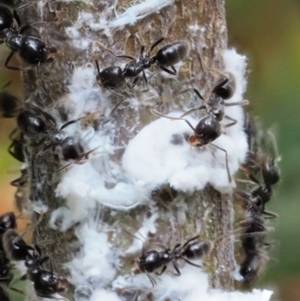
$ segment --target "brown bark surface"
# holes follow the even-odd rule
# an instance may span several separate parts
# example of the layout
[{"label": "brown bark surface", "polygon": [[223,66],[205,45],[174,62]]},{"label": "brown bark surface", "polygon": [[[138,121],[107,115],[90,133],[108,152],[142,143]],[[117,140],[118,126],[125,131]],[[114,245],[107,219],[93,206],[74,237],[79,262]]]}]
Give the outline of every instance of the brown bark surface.
[{"label": "brown bark surface", "polygon": [[[213,77],[203,73],[199,59],[199,54],[208,66],[222,70],[222,50],[227,47],[227,34],[225,17],[224,0],[181,0],[139,21],[133,26],[127,25],[122,29],[114,30],[113,36],[107,36],[103,30],[92,31],[87,24],[80,29],[81,35],[100,42],[106,47],[118,55],[124,53],[137,57],[142,43],[147,47],[159,38],[166,35],[166,43],[181,40],[187,41],[190,46],[189,58],[180,69],[176,79],[157,77],[149,80],[151,86],[161,97],[153,100],[153,106],[140,105],[138,112],[126,107],[126,103],[111,117],[116,124],[115,143],[127,143],[142,127],[155,118],[149,109],[161,104],[160,110],[167,112],[174,108],[175,101],[165,101],[173,95],[192,84],[208,93],[213,83]],[[88,62],[94,65],[94,60],[98,59],[102,68],[121,62],[106,50],[93,51],[92,47],[82,50],[74,48],[65,32],[66,27],[71,26],[77,19],[80,12],[84,10],[98,16],[107,6],[95,3],[48,1],[41,10],[34,5],[20,11],[20,16],[24,24],[38,22],[46,23],[33,25],[31,35],[39,35],[48,45],[56,47],[58,51],[53,63],[45,64],[37,68],[31,68],[23,71],[23,88],[26,109],[34,103],[47,111],[47,107],[55,105],[68,91],[68,86],[75,66],[79,66]],[[205,236],[211,240],[232,229],[232,204],[230,195],[221,195],[209,187],[192,195],[172,191],[169,187],[163,187],[152,194],[159,215],[156,239],[166,245],[181,241],[198,233],[204,221],[204,215],[208,214],[210,218],[205,221]],[[30,201],[35,202],[41,199],[49,206],[49,210],[35,229],[34,242],[41,244],[42,251],[53,259],[55,269],[58,273],[65,274],[61,264],[70,260],[79,249],[72,229],[62,233],[48,228],[50,212],[63,204],[64,200],[55,198],[54,190],[61,177],[56,171],[59,165],[52,164],[51,151],[44,152],[41,156],[37,156],[38,149],[27,145],[26,152],[30,168]],[[207,269],[211,276],[211,287],[233,290],[233,280],[231,274],[233,267],[233,243],[227,239],[218,242],[206,264]],[[126,230],[133,233],[138,229],[143,217],[152,214],[147,206],[141,206],[128,212],[116,212],[113,219],[108,213],[112,210],[99,205],[99,224],[104,222],[113,227],[121,227],[118,232],[119,238],[111,242],[117,247],[128,245],[132,238],[124,233],[121,225],[126,225]],[[66,106],[57,106],[61,117],[69,120],[70,107]],[[142,104],[145,99],[145,94],[137,89],[133,92],[120,91],[125,94],[134,93],[137,100]],[[133,266],[131,258],[125,259],[120,274],[130,270]],[[131,1],[119,0],[117,4],[117,10],[127,7]],[[120,162],[122,151],[110,159]],[[182,208],[188,213],[183,223],[181,215]],[[114,105],[119,99],[113,95],[109,97]],[[189,101],[189,94],[180,96],[184,102]],[[68,299],[73,300],[71,288]],[[197,25],[202,30],[194,30]],[[191,107],[198,103],[190,103]],[[138,115],[139,122],[134,118]]]}]

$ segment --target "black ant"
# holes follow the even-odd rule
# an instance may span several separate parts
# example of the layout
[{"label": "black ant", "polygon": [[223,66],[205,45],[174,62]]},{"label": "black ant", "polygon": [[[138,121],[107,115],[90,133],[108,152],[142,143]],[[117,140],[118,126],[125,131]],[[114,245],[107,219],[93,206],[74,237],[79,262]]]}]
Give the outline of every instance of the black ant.
[{"label": "black ant", "polygon": [[[12,232],[17,227],[15,214],[12,212],[8,212],[3,214],[0,216],[0,240],[1,238],[0,245],[0,283],[5,283],[8,288],[19,293],[24,294],[23,292],[13,287],[9,286],[13,278],[13,274],[11,270],[13,266],[10,262],[10,261],[6,254],[4,246],[2,242],[2,238],[5,234],[6,233],[11,230]],[[2,297],[6,296],[6,292],[0,287],[0,296],[0,300],[7,300],[1,298]]]},{"label": "black ant", "polygon": [[13,130],[9,136],[9,138],[12,142],[9,147],[8,150],[9,154],[14,158],[20,162],[25,163],[24,146],[24,137],[23,133],[19,133],[17,137],[14,137],[14,136],[18,129],[17,128]]},{"label": "black ant", "polygon": [[[246,220],[243,222],[244,228],[241,240],[244,253],[244,258],[240,266],[240,275],[243,276],[243,284],[248,285],[256,279],[260,272],[264,264],[268,258],[266,253],[264,249],[269,245],[264,241],[267,233],[270,231],[264,224],[264,219],[261,217],[250,211],[246,213]],[[255,233],[256,235],[252,235]]]},{"label": "black ant", "polygon": [[[15,117],[18,112],[20,108],[20,101],[17,97],[10,93],[5,91],[1,91],[3,92],[0,92],[0,107],[1,117],[6,118],[8,118]],[[9,81],[2,87],[3,89],[10,85],[11,83],[11,81]],[[0,8],[1,10],[1,6],[0,4]],[[1,21],[1,17],[0,19]]]},{"label": "black ant", "polygon": [[143,245],[142,253],[137,260],[139,270],[145,273],[149,279],[152,285],[152,287],[144,293],[140,299],[141,300],[147,295],[148,295],[156,284],[155,280],[151,274],[154,273],[157,275],[162,275],[165,271],[171,262],[176,272],[175,276],[180,276],[181,274],[177,264],[177,260],[183,260],[189,264],[202,269],[202,266],[194,263],[189,260],[201,259],[205,256],[210,254],[213,247],[212,241],[203,240],[199,240],[199,235],[198,235],[188,240],[182,245],[180,243],[175,245],[173,249],[163,247],[165,250],[162,251],[152,250],[145,251],[144,247]]},{"label": "black ant", "polygon": [[[16,51],[21,59],[29,64],[38,66],[42,63],[46,63],[52,61],[53,59],[48,57],[48,53],[55,53],[56,49],[53,47],[46,47],[46,44],[41,40],[35,37],[29,36],[24,36],[23,33],[30,28],[30,25],[26,25],[21,27],[21,22],[16,10],[13,10],[13,14],[6,6],[0,5],[0,19],[1,27],[0,29],[1,43],[5,42],[7,46],[11,51],[6,60],[4,66],[9,69],[14,70],[20,70],[20,68],[11,66],[8,65]],[[22,8],[29,5],[27,4],[19,8]],[[18,24],[16,25],[14,21]]]},{"label": "black ant", "polygon": [[[196,147],[201,147],[209,144],[222,151],[225,153],[226,166],[229,183],[231,181],[231,176],[229,171],[227,151],[211,142],[215,141],[223,132],[223,128],[226,128],[235,125],[237,121],[224,113],[224,106],[244,105],[244,104],[248,103],[244,101],[232,103],[226,103],[225,100],[231,98],[234,90],[234,85],[233,78],[228,77],[223,80],[213,88],[210,99],[203,105],[190,109],[178,118],[166,116],[156,111],[152,110],[152,113],[158,116],[174,120],[184,120],[195,133],[189,137],[189,142]],[[193,127],[191,123],[183,117],[197,110],[206,110],[207,115],[201,118],[196,127]],[[180,94],[189,90],[193,90],[198,97],[202,100],[204,100],[199,91],[193,87],[180,92]],[[226,118],[232,121],[223,127],[220,122],[224,119],[222,118]]]},{"label": "black ant", "polygon": [[[260,151],[259,158],[255,153],[256,159],[255,163],[256,167],[253,168],[253,164],[250,168],[257,173],[261,172],[263,184],[259,181],[256,175],[252,174],[252,172],[248,170],[247,165],[241,166],[240,165],[240,169],[246,174],[250,181],[244,180],[238,180],[248,183],[246,182],[259,186],[250,192],[246,192],[236,191],[235,196],[238,201],[242,202],[244,208],[248,210],[253,210],[256,214],[261,215],[265,215],[265,217],[270,219],[278,216],[276,214],[265,210],[265,206],[270,200],[272,196],[273,191],[272,186],[278,183],[280,179],[280,171],[277,164],[278,159],[271,158]],[[274,147],[277,153],[277,148],[275,144],[275,138],[272,136]]]},{"label": "black ant", "polygon": [[[265,204],[270,200],[272,192],[271,186],[279,181],[279,169],[274,165],[274,161],[265,157],[263,161],[261,169],[263,172],[264,185],[261,185],[254,175],[243,168],[243,170],[250,179],[260,186],[249,193],[245,192],[235,192],[235,198],[242,203],[243,206],[246,211],[246,220],[241,223],[245,227],[243,232],[246,236],[241,239],[241,242],[244,253],[244,258],[240,268],[240,273],[243,277],[243,283],[247,285],[254,281],[257,277],[263,265],[268,258],[264,249],[264,247],[269,245],[264,242],[266,234],[270,231],[265,226],[263,215],[269,219],[277,217],[276,213],[270,212],[265,210]],[[249,236],[253,233],[259,233],[260,237],[255,237]]]},{"label": "black ant", "polygon": [[[19,261],[24,261],[27,268],[27,273],[21,277],[21,280],[29,279],[33,282],[35,291],[39,297],[50,298],[54,298],[53,296],[54,294],[63,292],[67,289],[68,281],[64,278],[56,275],[53,271],[52,265],[50,260],[50,271],[43,269],[42,266],[49,258],[48,256],[42,257],[42,252],[38,245],[34,245],[34,247],[27,245],[20,235],[16,231],[12,230],[8,230],[3,236],[3,244],[5,252],[10,260]],[[65,298],[60,298],[65,300]]]},{"label": "black ant", "polygon": [[[174,268],[176,273],[173,273],[173,275],[178,276],[182,275],[177,264],[177,260],[182,260],[191,265],[199,268],[203,268],[203,266],[192,262],[194,260],[200,260],[206,256],[210,255],[216,244],[216,242],[228,237],[229,235],[233,235],[238,232],[240,235],[244,235],[244,233],[240,233],[240,228],[221,236],[211,241],[211,240],[200,239],[200,235],[197,235],[189,239],[182,245],[179,243],[175,245],[173,249],[167,248],[160,244],[157,245],[164,250],[158,251],[153,249],[151,250],[145,250],[145,246],[143,244],[142,253],[137,260],[139,270],[145,273],[149,279],[152,285],[152,287],[144,293],[140,300],[142,300],[153,288],[156,284],[155,280],[151,274],[162,275],[166,270],[170,263]],[[251,233],[251,235],[255,235],[258,233]]]},{"label": "black ant", "polygon": [[[73,137],[66,137],[63,129],[72,124],[76,122],[86,118],[86,117],[78,118],[67,122],[57,129],[57,124],[55,119],[49,114],[45,112],[37,107],[35,107],[31,110],[25,110],[20,113],[17,118],[17,123],[21,131],[25,136],[32,137],[36,140],[36,135],[43,134],[43,136],[38,142],[34,144],[35,146],[40,145],[44,143],[43,149],[39,152],[43,152],[50,147],[54,148],[60,146],[62,153],[63,159],[67,161],[74,160],[78,163],[82,162],[83,158],[87,159],[88,155],[96,149],[91,150],[87,152],[84,152],[84,148],[81,143],[76,141]],[[63,169],[70,165],[69,164],[61,169]]]},{"label": "black ant", "polygon": [[[246,253],[245,257],[243,261],[240,265],[240,269],[239,271],[241,276],[243,276],[243,283],[244,285],[248,285],[252,283],[259,275],[263,266],[268,259],[268,257],[264,249],[261,248],[255,252],[250,253]],[[264,245],[268,246],[268,243]]]},{"label": "black ant", "polygon": [[[154,48],[162,42],[165,38],[161,38],[153,43],[150,48],[149,52],[144,55],[145,47],[144,45],[141,47],[139,59],[137,61],[134,57],[127,55],[117,55],[116,57],[126,58],[132,60],[126,64],[123,70],[123,74],[124,78],[133,78],[130,88],[132,88],[136,85],[139,78],[139,75],[142,71],[144,80],[146,84],[148,83],[145,72],[145,68],[146,69],[150,68],[153,64],[155,64],[164,71],[175,76],[177,72],[173,66],[181,61],[187,56],[189,48],[187,43],[178,41],[167,45],[158,50],[155,56],[150,57],[150,54]],[[169,66],[172,70],[168,69]]]},{"label": "black ant", "polygon": [[[35,291],[39,297],[55,299],[54,294],[59,293],[65,292],[67,288],[68,282],[65,278],[54,274],[52,264],[50,260],[50,271],[43,269],[42,266],[45,262],[49,260],[49,257],[47,256],[42,257],[42,251],[38,245],[34,245],[34,247],[27,246],[28,251],[28,255],[25,260],[25,265],[27,268],[27,273],[21,277],[21,281],[22,280],[28,279],[33,282]],[[58,299],[68,300],[64,298],[60,298]],[[29,252],[32,251],[32,253]]]}]

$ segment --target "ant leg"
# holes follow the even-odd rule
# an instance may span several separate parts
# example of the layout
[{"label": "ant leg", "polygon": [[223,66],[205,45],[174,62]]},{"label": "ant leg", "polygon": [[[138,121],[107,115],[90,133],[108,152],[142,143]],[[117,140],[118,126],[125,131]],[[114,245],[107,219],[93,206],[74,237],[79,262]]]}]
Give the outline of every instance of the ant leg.
[{"label": "ant leg", "polygon": [[250,183],[252,182],[259,186],[261,186],[259,180],[249,172],[246,168],[241,165],[239,165],[239,167],[243,172],[251,181],[246,182],[246,180],[245,180],[242,182]]},{"label": "ant leg", "polygon": [[185,121],[194,132],[195,132],[195,129],[187,119],[180,117],[170,117],[162,114],[152,109],[149,110],[155,115],[160,117],[167,118],[173,120],[181,120]]},{"label": "ant leg", "polygon": [[149,89],[148,81],[145,73],[144,69],[142,70],[143,74],[143,78],[146,85],[146,90],[144,91],[148,91]]},{"label": "ant leg", "polygon": [[[204,100],[204,99],[200,93],[196,88],[191,87],[186,89],[185,89],[181,91],[171,98],[172,99],[178,96],[179,95],[191,90],[193,90],[196,95],[202,100]],[[204,105],[203,108],[206,108]]]},{"label": "ant leg", "polygon": [[190,242],[195,240],[199,238],[199,235],[197,235],[193,237],[188,240],[183,244],[182,249],[184,249]]},{"label": "ant leg", "polygon": [[139,77],[138,76],[133,80],[134,81],[130,84],[127,83],[127,87],[130,89],[133,89],[136,85],[138,81]]},{"label": "ant leg", "polygon": [[[8,153],[15,159],[16,159],[16,160],[21,162],[20,160],[12,150],[13,147],[15,143],[20,143],[16,141],[13,141],[10,145],[8,149]],[[20,159],[23,161],[23,158]]]},{"label": "ant leg", "polygon": [[248,180],[237,178],[235,176],[235,179],[234,177],[235,181],[242,183],[249,184],[257,186],[258,184],[258,183]]},{"label": "ant leg", "polygon": [[266,211],[263,211],[263,214],[266,215],[265,219],[271,219],[279,217],[277,216],[279,215],[273,212],[269,211],[264,210]]},{"label": "ant leg", "polygon": [[101,43],[97,41],[93,42],[98,45],[98,46],[111,54],[116,57],[115,53],[111,51],[111,50],[106,47]]},{"label": "ant leg", "polygon": [[9,289],[20,294],[24,295],[25,297],[25,293],[23,291],[13,287],[9,286],[8,287]]},{"label": "ant leg", "polygon": [[12,80],[11,80],[9,81],[5,84],[2,86],[2,90],[8,87],[8,85],[9,87],[12,82]]},{"label": "ant leg", "polygon": [[11,66],[8,65],[10,61],[15,53],[14,51],[11,51],[7,58],[6,59],[4,65],[7,69],[19,71],[21,70],[20,68]]},{"label": "ant leg", "polygon": [[166,38],[163,37],[161,38],[155,42],[154,42],[150,48],[149,54],[150,53],[151,53],[152,50]]},{"label": "ant leg", "polygon": [[249,105],[249,101],[247,100],[242,100],[244,101],[234,102],[228,103],[224,101],[223,101],[220,103],[224,106],[232,106],[241,105],[241,106],[245,105]]},{"label": "ant leg", "polygon": [[94,112],[82,117],[80,117],[76,119],[71,120],[62,125],[59,130],[61,130],[68,126],[81,120],[88,119],[92,114],[92,116],[99,113],[100,111],[101,110],[98,110],[94,111]]},{"label": "ant leg", "polygon": [[116,96],[123,98],[123,96],[119,94],[108,88],[106,88],[109,92]]},{"label": "ant leg", "polygon": [[99,60],[95,60],[96,66],[96,67],[98,74],[96,77],[96,80],[99,81],[100,79],[100,69],[98,61]]},{"label": "ant leg", "polygon": [[81,159],[77,162],[74,163],[79,164],[81,165],[87,162],[88,158],[88,155],[93,152],[101,146],[97,147],[83,154]]},{"label": "ant leg", "polygon": [[[21,27],[21,20],[18,14],[17,13],[16,9],[14,9],[13,12],[13,16],[16,21],[19,28]],[[28,4],[23,4],[21,8],[28,6]]]},{"label": "ant leg", "polygon": [[203,269],[203,266],[201,265],[196,264],[183,257],[180,258],[182,259],[189,264],[196,267]]},{"label": "ant leg", "polygon": [[153,289],[156,284],[156,281],[155,280],[150,274],[146,273],[146,274],[148,277],[152,285],[152,287],[142,294],[142,295],[139,300],[140,301],[142,301]]},{"label": "ant leg", "polygon": [[157,64],[159,68],[160,68],[164,71],[172,75],[177,75],[177,73],[176,69],[172,66],[170,67],[174,69],[172,70],[170,70],[165,67],[158,64]]},{"label": "ant leg", "polygon": [[122,104],[125,99],[126,98],[122,98],[122,100],[115,105],[115,106],[109,114],[109,116],[113,114],[118,107]]},{"label": "ant leg", "polygon": [[136,61],[137,60],[133,57],[128,55],[114,55],[117,57],[121,58],[125,58]]},{"label": "ant leg", "polygon": [[17,139],[12,136],[14,136],[17,131],[18,133],[18,128],[16,128],[9,134],[9,138],[11,141],[15,141]]},{"label": "ant leg", "polygon": [[59,172],[65,169],[75,163],[72,162],[70,163],[69,163],[58,169],[57,168],[57,172]]},{"label": "ant leg", "polygon": [[176,263],[174,262],[173,261],[173,266],[175,270],[177,273],[178,274],[174,274],[172,275],[179,276],[181,275],[181,273]]},{"label": "ant leg", "polygon": [[144,44],[143,46],[142,44],[140,51],[140,59],[143,59],[143,55],[145,48]]},{"label": "ant leg", "polygon": [[226,118],[232,121],[231,123],[225,125],[224,127],[229,127],[235,125],[237,122],[237,120],[232,118],[227,115],[225,115],[224,118]]},{"label": "ant leg", "polygon": [[31,28],[31,25],[27,24],[25,25],[20,28],[19,27],[18,33],[21,34],[22,34],[27,30]]},{"label": "ant leg", "polygon": [[15,9],[16,10],[14,11],[23,9],[31,5],[35,4],[35,2],[30,2],[32,3],[27,3],[20,6]]},{"label": "ant leg", "polygon": [[230,175],[228,161],[228,155],[226,150],[214,144],[211,143],[209,144],[220,150],[224,152],[225,154],[226,168],[229,182],[233,181],[232,180],[231,176]]},{"label": "ant leg", "polygon": [[163,266],[162,270],[160,272],[154,273],[159,276],[163,274],[165,271],[167,267],[166,265],[164,266]]},{"label": "ant leg", "polygon": [[204,105],[199,107],[193,108],[185,112],[184,114],[180,116],[182,118],[186,116],[187,115],[188,115],[193,112],[196,111],[204,109],[206,109],[206,106]]},{"label": "ant leg", "polygon": [[73,120],[71,120],[62,125],[59,130],[61,130],[72,124],[73,124],[81,120],[87,118],[85,117],[81,117]]}]

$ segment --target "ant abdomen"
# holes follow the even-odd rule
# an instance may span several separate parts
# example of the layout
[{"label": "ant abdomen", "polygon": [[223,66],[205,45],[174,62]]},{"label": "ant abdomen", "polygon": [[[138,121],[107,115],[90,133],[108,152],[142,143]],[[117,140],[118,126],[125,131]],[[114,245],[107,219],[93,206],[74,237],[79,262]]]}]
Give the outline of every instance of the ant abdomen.
[{"label": "ant abdomen", "polygon": [[160,66],[169,67],[174,65],[182,61],[188,54],[188,52],[189,48],[187,43],[185,42],[178,41],[171,44],[169,44],[159,49],[155,57],[156,61]]},{"label": "ant abdomen", "polygon": [[243,284],[248,285],[254,281],[257,277],[261,268],[262,264],[262,259],[260,255],[256,253],[249,255],[247,255],[245,259],[242,263],[239,271],[241,276],[243,276]]},{"label": "ant abdomen", "polygon": [[233,95],[235,91],[235,80],[232,74],[228,73],[226,73],[226,77],[224,80],[224,78],[219,81],[212,91],[212,93],[220,97],[224,100],[230,99]]},{"label": "ant abdomen", "polygon": [[46,45],[44,42],[37,38],[28,36],[22,36],[20,43],[20,45],[19,56],[26,62],[33,65],[38,65],[38,64],[46,62],[47,60],[48,55]]},{"label": "ant abdomen", "polygon": [[26,258],[28,254],[28,249],[30,248],[16,231],[12,229],[10,229],[4,233],[2,238],[3,248],[8,258],[15,261],[26,260]]},{"label": "ant abdomen", "polygon": [[182,256],[187,258],[188,259],[192,260],[196,259],[200,259],[207,255],[209,255],[212,250],[213,246],[212,242],[207,240],[199,240],[201,241],[197,241],[193,242],[186,246],[186,247],[182,253]]},{"label": "ant abdomen", "polygon": [[272,186],[278,183],[280,179],[280,172],[278,167],[274,159],[266,159],[266,163],[265,161],[262,167],[262,173],[265,184],[269,186]]},{"label": "ant abdomen", "polygon": [[99,81],[99,79],[104,88],[114,89],[117,89],[121,87],[126,84],[125,79],[122,73],[122,69],[118,66],[111,66],[104,69],[100,72],[98,74],[96,79]]},{"label": "ant abdomen", "polygon": [[17,226],[16,221],[16,217],[14,213],[15,212],[8,212],[0,216],[0,235],[3,235],[7,230],[11,229],[15,229]]},{"label": "ant abdomen", "polygon": [[31,111],[27,110],[22,110],[17,117],[17,122],[18,126],[22,132],[26,135],[34,134],[38,134],[44,132],[46,128],[46,125],[43,119],[35,113]]}]

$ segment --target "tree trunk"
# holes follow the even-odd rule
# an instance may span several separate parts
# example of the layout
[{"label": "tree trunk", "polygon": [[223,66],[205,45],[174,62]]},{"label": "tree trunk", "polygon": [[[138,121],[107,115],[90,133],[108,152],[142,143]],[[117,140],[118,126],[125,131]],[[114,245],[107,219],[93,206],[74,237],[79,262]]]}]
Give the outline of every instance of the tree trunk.
[{"label": "tree trunk", "polygon": [[[35,68],[24,68],[22,73],[25,108],[39,107],[55,117],[58,128],[67,121],[86,116],[88,117],[65,128],[66,136],[74,137],[82,143],[86,152],[95,149],[84,164],[74,164],[58,172],[57,170],[68,163],[60,160],[60,148],[54,153],[52,148],[43,151],[44,143],[32,146],[37,137],[27,137],[25,150],[28,163],[30,205],[24,204],[28,212],[33,211],[33,223],[37,223],[33,239],[52,260],[55,272],[68,278],[70,283],[68,292],[64,296],[70,300],[120,300],[133,300],[134,296],[140,296],[152,286],[145,273],[138,271],[135,261],[142,253],[142,241],[146,249],[157,249],[159,245],[171,248],[198,234],[214,243],[213,252],[203,260],[203,270],[179,261],[180,277],[171,276],[175,271],[171,263],[163,276],[153,276],[157,283],[147,297],[154,300],[164,298],[187,300],[185,296],[199,285],[203,287],[202,294],[206,294],[206,281],[210,288],[220,288],[227,291],[234,290],[233,270],[235,266],[233,240],[229,234],[233,228],[233,212],[231,193],[234,182],[228,182],[224,153],[209,145],[201,148],[189,146],[185,137],[193,132],[183,120],[171,121],[162,117],[155,126],[154,121],[158,119],[150,110],[155,110],[171,116],[179,116],[178,111],[185,111],[201,103],[190,91],[173,98],[177,93],[192,86],[197,88],[206,99],[215,83],[217,70],[224,72],[224,51],[227,47],[227,35],[224,4],[224,0],[154,0],[131,6],[133,1],[121,0],[116,1],[80,2],[41,2],[18,11],[23,24],[33,24],[31,34],[40,37],[48,45],[57,49],[54,61]],[[101,70],[112,65],[124,67],[129,60],[125,58],[117,58],[112,54],[125,54],[139,58],[141,44],[146,45],[146,53],[151,44],[163,36],[167,37],[151,54],[163,46],[180,40],[189,43],[189,54],[182,64],[174,66],[178,71],[177,76],[171,76],[154,65],[146,72],[149,88],[146,92],[142,76],[134,89],[122,88],[114,92],[125,97],[125,101],[111,114],[120,97],[97,85],[95,59],[99,61]],[[229,152],[230,174],[234,173],[245,157],[247,149],[241,116],[236,127],[240,130],[242,149],[236,158]],[[246,85],[241,78],[239,84],[240,98]],[[202,165],[195,156],[209,156]],[[187,117],[193,125],[197,125],[197,119]],[[185,161],[181,162],[183,155],[178,150],[185,151]],[[239,72],[243,78],[244,64]],[[49,139],[49,133],[45,133],[45,139]],[[35,300],[32,294],[27,300]]]}]

